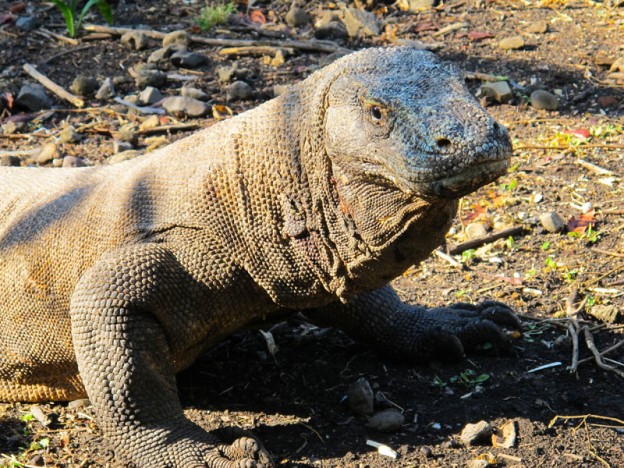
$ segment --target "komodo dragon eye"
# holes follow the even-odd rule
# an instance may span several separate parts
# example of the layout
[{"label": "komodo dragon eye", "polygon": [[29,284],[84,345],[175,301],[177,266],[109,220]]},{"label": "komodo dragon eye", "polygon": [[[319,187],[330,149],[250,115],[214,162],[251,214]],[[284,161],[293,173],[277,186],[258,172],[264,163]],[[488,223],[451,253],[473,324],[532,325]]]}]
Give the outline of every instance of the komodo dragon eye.
[{"label": "komodo dragon eye", "polygon": [[371,106],[370,111],[371,117],[373,121],[380,121],[383,117],[383,115],[381,109],[377,106]]},{"label": "komodo dragon eye", "polygon": [[369,118],[374,124],[381,126],[385,125],[388,117],[388,109],[382,104],[372,101],[374,102],[364,100],[363,103]]}]

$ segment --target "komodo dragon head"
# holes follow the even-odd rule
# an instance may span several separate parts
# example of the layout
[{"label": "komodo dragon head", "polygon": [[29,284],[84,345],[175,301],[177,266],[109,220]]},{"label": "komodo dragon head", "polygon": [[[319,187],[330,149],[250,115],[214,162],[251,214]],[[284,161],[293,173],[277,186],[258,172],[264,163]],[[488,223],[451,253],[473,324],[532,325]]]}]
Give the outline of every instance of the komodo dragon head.
[{"label": "komodo dragon head", "polygon": [[511,154],[511,143],[507,130],[500,125],[479,105],[466,88],[461,72],[454,66],[440,60],[433,53],[406,47],[396,47],[353,54],[341,60],[340,72],[336,73],[327,89],[325,121],[325,140],[326,150],[335,170],[347,178],[365,178],[378,184],[399,189],[403,192],[427,200],[459,198],[496,179],[507,171]]}]

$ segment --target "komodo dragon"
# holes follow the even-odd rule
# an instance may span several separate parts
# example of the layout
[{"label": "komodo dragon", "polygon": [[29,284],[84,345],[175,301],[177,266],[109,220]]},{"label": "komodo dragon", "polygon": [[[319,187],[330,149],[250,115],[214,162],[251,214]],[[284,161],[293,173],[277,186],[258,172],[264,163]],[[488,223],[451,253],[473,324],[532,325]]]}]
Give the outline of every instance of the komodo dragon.
[{"label": "komodo dragon", "polygon": [[76,169],[0,168],[0,400],[9,402],[90,399],[103,432],[119,458],[141,466],[234,467],[270,464],[266,452],[252,438],[242,438],[227,446],[184,417],[174,375],[191,364],[201,352],[241,327],[294,310],[306,309],[310,317],[342,328],[350,335],[403,358],[421,360],[444,355],[460,358],[465,349],[484,341],[503,346],[506,342],[499,325],[517,327],[518,320],[510,309],[497,302],[429,309],[402,303],[387,283],[424,258],[442,242],[458,207],[458,198],[498,178],[506,171],[512,150],[508,133],[483,110],[467,90],[459,72],[430,53],[405,47],[356,52],[317,72],[276,99],[148,155],[116,165]]}]

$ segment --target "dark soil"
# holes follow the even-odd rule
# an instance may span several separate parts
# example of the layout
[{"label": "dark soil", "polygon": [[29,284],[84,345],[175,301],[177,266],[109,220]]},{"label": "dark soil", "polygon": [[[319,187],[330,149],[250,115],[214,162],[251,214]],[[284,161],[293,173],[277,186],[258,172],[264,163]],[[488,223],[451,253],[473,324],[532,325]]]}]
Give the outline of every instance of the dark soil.
[{"label": "dark soil", "polygon": [[[446,7],[409,15],[393,6],[373,6],[385,27],[378,37],[337,41],[350,49],[408,41],[440,42],[439,54],[467,71],[508,77],[514,86],[514,100],[502,105],[482,99],[493,115],[510,129],[515,147],[513,167],[507,176],[467,197],[448,240],[449,248],[466,240],[465,227],[478,222],[495,231],[521,225],[525,232],[454,256],[459,267],[436,255],[395,281],[396,288],[407,301],[434,306],[492,298],[513,306],[523,319],[524,334],[513,339],[513,353],[499,357],[485,349],[456,364],[414,365],[380,356],[336,330],[314,329],[299,317],[271,329],[280,351],[272,358],[261,334],[254,330],[237,334],[206,354],[178,379],[188,417],[228,438],[235,427],[250,431],[263,441],[277,463],[286,466],[463,466],[481,456],[503,466],[624,466],[624,378],[597,366],[580,333],[578,371],[570,373],[572,350],[566,300],[574,290],[579,292],[573,310],[586,298],[577,319],[589,328],[600,351],[623,341],[621,318],[624,313],[624,120],[624,89],[608,69],[617,58],[624,57],[624,7],[609,9],[597,1],[453,1]],[[88,99],[88,108],[79,111],[57,98],[54,108],[28,114],[10,104],[23,83],[33,81],[21,69],[28,62],[66,89],[79,73],[99,79],[116,76],[119,96],[138,92],[127,71],[160,46],[155,39],[146,51],[128,51],[115,36],[92,41],[83,33],[76,46],[43,36],[39,28],[24,33],[6,15],[12,7],[17,15],[37,14],[40,27],[63,35],[62,16],[45,2],[2,2],[0,6],[0,88],[5,108],[0,115],[0,154],[10,155],[51,142],[57,143],[59,165],[63,156],[77,156],[87,164],[103,164],[112,154],[115,131],[126,122],[140,124],[146,117],[114,103]],[[114,448],[105,444],[89,407],[50,403],[38,406],[49,420],[45,428],[29,404],[0,405],[0,465],[97,466],[113,465]],[[259,57],[225,58],[218,49],[194,44],[191,48],[209,55],[212,62],[196,70],[167,70],[197,78],[192,85],[211,95],[213,105],[227,105],[235,115],[273,96],[273,86],[301,80],[324,62],[326,54],[298,52],[276,67]],[[163,32],[181,28],[210,37],[256,38],[276,34],[305,40],[313,37],[312,25],[293,30],[284,25],[288,2],[254,2],[269,22],[262,26],[239,14],[236,22],[204,33],[192,27],[202,4],[181,2],[125,1],[114,7],[115,25],[140,25]],[[388,434],[368,429],[364,420],[352,415],[345,401],[347,388],[362,376],[407,418],[400,431]],[[490,442],[469,448],[457,442],[463,426],[483,419],[497,428],[512,420],[517,428],[517,441],[512,448],[493,447]],[[253,100],[229,102],[215,69],[235,61],[248,71],[246,78],[255,92]],[[559,95],[560,107],[556,112],[537,111],[529,105],[528,95],[538,87]],[[542,213],[555,211],[565,219],[569,233],[548,233],[537,220]],[[502,51],[499,39],[521,34],[527,43],[521,50]],[[80,143],[58,143],[58,134],[68,124],[85,137]],[[399,453],[397,461],[383,456],[366,444],[367,438],[388,445]],[[605,324],[591,315],[611,307],[620,312],[615,324]],[[624,371],[624,346],[606,356],[608,365]],[[528,33],[526,28],[540,19],[549,25],[546,34]],[[311,1],[305,7],[314,16],[331,2]],[[182,83],[170,82],[160,90],[173,96]],[[437,30],[461,22],[466,26],[434,37]],[[135,148],[143,152],[152,142],[144,133]],[[162,133],[168,142],[184,136],[185,132]],[[533,373],[528,370],[558,361],[560,365]],[[611,172],[602,174],[578,161],[582,160]],[[31,156],[21,156],[20,165],[36,165]],[[212,117],[191,123],[206,127],[216,120]],[[467,82],[476,93],[483,82],[472,79]],[[160,124],[178,124],[176,118],[164,117]],[[473,380],[483,373],[490,377],[479,385]],[[476,33],[490,33],[493,37],[474,40]],[[95,13],[88,20],[102,21]]]}]

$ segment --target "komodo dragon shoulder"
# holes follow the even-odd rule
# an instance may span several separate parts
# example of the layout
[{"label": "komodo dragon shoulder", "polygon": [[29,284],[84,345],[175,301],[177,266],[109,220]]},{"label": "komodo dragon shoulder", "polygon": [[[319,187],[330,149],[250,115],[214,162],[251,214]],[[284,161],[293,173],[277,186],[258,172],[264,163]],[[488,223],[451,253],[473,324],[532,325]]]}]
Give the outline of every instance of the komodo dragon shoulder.
[{"label": "komodo dragon shoulder", "polygon": [[200,352],[236,330],[259,319],[304,309],[311,319],[337,326],[382,350],[411,360],[462,356],[466,348],[484,340],[503,347],[507,343],[498,325],[519,326],[510,308],[496,302],[431,309],[402,303],[387,283],[428,256],[443,241],[461,197],[498,178],[508,167],[512,147],[507,132],[488,115],[467,91],[459,71],[427,52],[402,47],[365,50],[345,57],[290,88],[284,95],[149,155],[116,165],[71,169],[0,168],[0,401],[70,400],[87,395],[94,406],[100,426],[119,458],[142,466],[219,467],[270,465],[268,454],[252,439],[244,438],[227,447],[183,416],[174,375],[191,363]]}]

